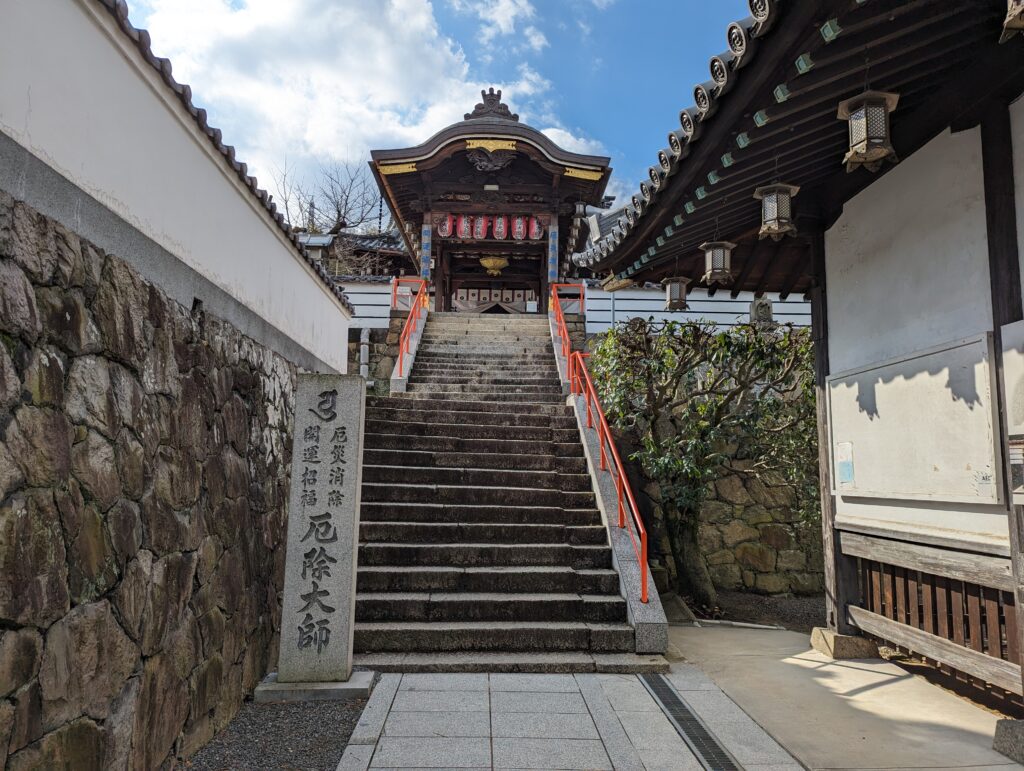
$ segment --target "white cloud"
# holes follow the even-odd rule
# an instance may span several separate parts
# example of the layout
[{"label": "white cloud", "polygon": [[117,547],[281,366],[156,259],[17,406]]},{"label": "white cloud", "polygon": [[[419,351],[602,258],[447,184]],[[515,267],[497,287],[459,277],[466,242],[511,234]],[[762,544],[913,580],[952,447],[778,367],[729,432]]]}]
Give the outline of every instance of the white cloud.
[{"label": "white cloud", "polygon": [[[468,13],[477,17],[481,21],[479,37],[480,42],[485,44],[490,42],[499,35],[506,36],[514,34],[520,22],[528,22],[535,18],[537,12],[530,0],[448,0],[450,6],[458,12]],[[542,46],[547,44],[546,37]],[[543,39],[543,34],[537,31]]]},{"label": "white cloud", "polygon": [[535,51],[539,51],[550,44],[543,32],[536,27],[531,25],[524,29],[524,33],[526,41],[530,48]]},{"label": "white cloud", "polygon": [[[150,29],[156,54],[172,59],[176,80],[193,85],[196,103],[210,110],[211,122],[223,129],[225,141],[233,144],[264,187],[272,187],[273,172],[286,162],[301,175],[320,161],[364,161],[370,149],[415,146],[470,111],[485,87],[502,88],[505,101],[529,123],[531,111],[537,114],[552,84],[524,63],[506,83],[475,81],[461,46],[441,33],[430,0],[130,0],[132,22]],[[493,23],[503,34],[534,13],[528,0],[485,0],[498,15]],[[475,0],[455,0],[468,7],[480,4]],[[542,47],[548,43],[541,33],[534,45]]]},{"label": "white cloud", "polygon": [[594,155],[604,154],[604,147],[600,142],[577,135],[561,127],[550,127],[542,129],[542,133],[562,148],[571,152]]}]

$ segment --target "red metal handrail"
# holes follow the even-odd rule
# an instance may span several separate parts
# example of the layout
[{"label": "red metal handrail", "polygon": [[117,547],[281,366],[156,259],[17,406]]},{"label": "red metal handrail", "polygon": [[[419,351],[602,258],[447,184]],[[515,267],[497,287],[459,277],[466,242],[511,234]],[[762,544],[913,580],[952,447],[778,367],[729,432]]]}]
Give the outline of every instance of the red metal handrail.
[{"label": "red metal handrail", "polygon": [[[567,368],[567,375],[573,395],[584,395],[588,428],[593,428],[596,415],[600,469],[609,472],[615,482],[618,512],[618,527],[627,529],[639,562],[641,581],[641,603],[648,603],[648,536],[616,446],[595,388],[584,361],[590,354],[572,350],[557,290],[559,286],[579,286],[581,307],[583,302],[583,285],[552,285],[552,306]],[[634,527],[627,527],[627,508]]]},{"label": "red metal handrail", "polygon": [[585,306],[585,284],[556,283],[551,285],[551,309],[555,318],[556,330],[560,340],[562,357],[566,360],[567,366],[571,350],[571,344],[558,291],[563,288],[577,289],[579,293],[580,312],[584,314]]},{"label": "red metal handrail", "polygon": [[419,318],[425,313],[428,306],[428,292],[426,279],[398,277],[393,280],[392,289],[392,309],[396,308],[398,295],[397,291],[399,283],[411,283],[418,288],[400,337],[398,356],[398,377],[404,377],[404,358],[409,352],[410,341],[416,329]]},{"label": "red metal handrail", "polygon": [[426,280],[418,277],[406,277],[393,277],[391,287],[391,310],[398,309],[398,299],[399,295],[398,290],[400,285],[405,284],[411,285],[410,292],[414,289],[420,289],[426,284]]}]

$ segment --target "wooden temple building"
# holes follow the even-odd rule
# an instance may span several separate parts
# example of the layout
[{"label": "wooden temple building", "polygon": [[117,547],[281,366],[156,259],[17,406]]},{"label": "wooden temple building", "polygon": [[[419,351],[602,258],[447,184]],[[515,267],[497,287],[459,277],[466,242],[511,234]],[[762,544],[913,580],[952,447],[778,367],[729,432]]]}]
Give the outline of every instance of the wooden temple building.
[{"label": "wooden temple building", "polygon": [[1020,0],[750,0],[751,16],[728,27],[724,52],[710,59],[708,81],[698,84],[644,181],[611,232],[572,257],[611,288],[662,279],[683,296],[698,285],[711,291],[804,294],[811,299],[816,356],[822,506],[829,626],[834,633],[872,636],[957,671],[961,677],[1020,696],[1024,622],[1024,314],[1020,245],[1024,239],[1024,3]]},{"label": "wooden temple building", "polygon": [[584,222],[587,206],[601,206],[611,171],[608,158],[566,152],[539,131],[522,123],[501,100],[501,92],[490,89],[463,121],[447,127],[416,148],[372,151],[370,167],[411,254],[419,255],[420,275],[432,284],[435,311],[466,310],[518,312],[546,310],[548,288],[572,267],[568,257],[585,241]]}]

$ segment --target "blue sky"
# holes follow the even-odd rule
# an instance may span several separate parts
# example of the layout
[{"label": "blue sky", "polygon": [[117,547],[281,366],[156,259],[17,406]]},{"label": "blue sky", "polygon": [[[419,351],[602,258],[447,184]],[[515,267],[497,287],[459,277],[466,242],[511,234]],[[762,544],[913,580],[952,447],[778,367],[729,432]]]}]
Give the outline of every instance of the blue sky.
[{"label": "blue sky", "polygon": [[298,177],[313,174],[318,163],[362,163],[371,149],[417,144],[470,110],[485,86],[502,87],[511,108],[568,149],[610,155],[615,171],[611,192],[629,196],[666,142],[667,133],[678,126],[678,110],[692,103],[692,85],[708,78],[707,59],[726,48],[725,31],[729,22],[748,14],[746,0],[287,0],[129,0],[132,22],[151,31],[155,52],[171,59],[176,78],[192,85],[196,102],[205,108],[265,187],[271,188],[285,165]]}]

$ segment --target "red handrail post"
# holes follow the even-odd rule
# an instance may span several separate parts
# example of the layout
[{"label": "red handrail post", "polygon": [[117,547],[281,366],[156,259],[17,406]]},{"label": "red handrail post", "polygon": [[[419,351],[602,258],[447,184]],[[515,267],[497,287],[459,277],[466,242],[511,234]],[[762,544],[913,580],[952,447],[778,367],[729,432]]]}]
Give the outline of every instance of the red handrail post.
[{"label": "red handrail post", "polygon": [[623,497],[623,482],[622,469],[618,469],[616,479],[617,501],[618,505],[619,525],[620,528],[624,528],[626,524],[625,515],[625,509]]}]

